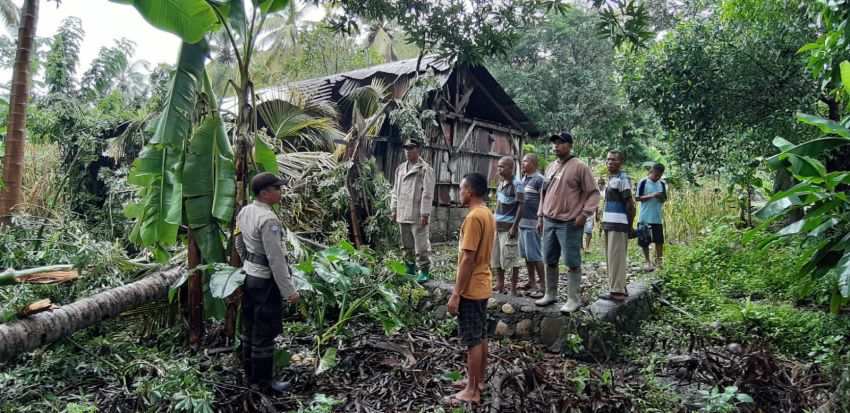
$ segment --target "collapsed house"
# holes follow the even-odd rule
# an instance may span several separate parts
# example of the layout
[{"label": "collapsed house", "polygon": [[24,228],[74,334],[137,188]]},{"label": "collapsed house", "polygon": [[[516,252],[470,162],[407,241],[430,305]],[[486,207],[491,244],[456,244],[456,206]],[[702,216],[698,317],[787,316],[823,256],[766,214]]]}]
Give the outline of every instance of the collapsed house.
[{"label": "collapsed house", "polygon": [[[313,100],[337,102],[341,110],[341,126],[343,130],[351,129],[351,106],[341,104],[346,96],[354,90],[378,80],[389,86],[394,98],[400,98],[406,93],[415,77],[429,72],[434,74],[440,86],[426,98],[422,109],[434,110],[439,127],[427,128],[422,157],[433,166],[436,173],[435,206],[431,221],[432,241],[444,241],[454,237],[467,211],[459,206],[459,184],[465,173],[480,172],[488,176],[493,185],[497,180],[497,162],[502,156],[521,157],[523,140],[541,133],[488,71],[485,67],[449,63],[434,56],[427,57],[400,61],[256,91],[258,101],[269,101],[280,95],[282,89],[298,91]],[[365,155],[374,157],[385,177],[392,182],[395,169],[406,160],[398,130],[385,121],[378,134],[366,136]]]}]

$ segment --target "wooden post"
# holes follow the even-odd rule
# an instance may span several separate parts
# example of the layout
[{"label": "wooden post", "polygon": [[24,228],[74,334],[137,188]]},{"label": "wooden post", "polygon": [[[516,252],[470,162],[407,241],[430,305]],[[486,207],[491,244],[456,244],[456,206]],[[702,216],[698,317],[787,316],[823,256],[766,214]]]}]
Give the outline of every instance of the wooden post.
[{"label": "wooden post", "polygon": [[[204,332],[203,281],[203,277],[202,273],[194,270],[188,278],[188,315],[190,331],[190,345],[198,345]],[[199,265],[201,256],[191,228],[189,228],[188,237],[188,271],[192,271]]]}]

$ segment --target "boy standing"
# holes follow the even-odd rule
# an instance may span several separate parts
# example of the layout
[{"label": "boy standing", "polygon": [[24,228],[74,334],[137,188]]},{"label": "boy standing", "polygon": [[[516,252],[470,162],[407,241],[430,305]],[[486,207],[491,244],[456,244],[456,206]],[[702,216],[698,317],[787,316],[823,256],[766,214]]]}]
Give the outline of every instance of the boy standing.
[{"label": "boy standing", "polygon": [[484,374],[488,352],[487,329],[487,303],[492,291],[492,275],[489,266],[496,230],[496,222],[484,200],[488,193],[487,178],[482,174],[476,172],[465,175],[460,186],[460,198],[461,204],[468,207],[468,213],[460,229],[459,258],[456,283],[447,306],[449,315],[458,316],[458,330],[461,345],[467,347],[467,378],[465,388],[454,395],[443,397],[443,404],[454,407],[467,403],[480,404],[480,390],[483,386]]},{"label": "boy standing", "polygon": [[651,229],[651,243],[655,244],[656,257],[655,260],[655,266],[653,266],[650,260],[649,246],[650,242],[640,242],[644,239],[639,238],[638,246],[642,247],[645,259],[644,270],[651,271],[662,266],[662,262],[664,238],[662,211],[662,203],[667,200],[667,194],[666,185],[661,179],[665,169],[662,164],[657,163],[652,166],[649,172],[648,176],[640,181],[636,193],[635,200],[641,202],[638,222],[649,225]]},{"label": "boy standing", "polygon": [[491,266],[497,269],[497,280],[496,291],[504,292],[505,274],[506,270],[511,270],[511,282],[510,291],[512,295],[516,295],[519,271],[519,226],[523,214],[524,194],[523,184],[514,174],[514,160],[509,157],[502,157],[498,163],[498,173],[501,178],[496,195],[497,201],[495,213],[496,229],[497,229],[493,246]]},{"label": "boy standing", "polygon": [[616,301],[624,301],[628,296],[626,288],[626,279],[628,236],[632,229],[635,212],[635,204],[632,195],[632,185],[630,177],[620,169],[625,162],[625,155],[619,151],[611,151],[607,154],[606,165],[610,175],[605,194],[605,204],[602,221],[602,225],[606,247],[606,258],[609,277],[609,293],[603,294],[600,299]]}]

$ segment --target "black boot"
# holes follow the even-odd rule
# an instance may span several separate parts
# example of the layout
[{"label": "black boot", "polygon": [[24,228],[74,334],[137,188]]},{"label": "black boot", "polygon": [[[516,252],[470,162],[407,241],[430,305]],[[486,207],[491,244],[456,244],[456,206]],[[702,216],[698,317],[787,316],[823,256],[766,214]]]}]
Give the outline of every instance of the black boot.
[{"label": "black boot", "polygon": [[[274,360],[273,352],[275,351],[273,345],[270,352],[260,351],[261,355],[259,358],[257,355],[257,349],[255,346],[252,358],[253,370],[253,383],[259,387],[261,391],[269,393],[280,393],[288,391],[291,386],[288,382],[280,382],[273,380]],[[264,354],[270,353],[269,356]]]},{"label": "black boot", "polygon": [[244,375],[246,382],[250,384],[253,380],[252,355],[252,348],[250,340],[247,337],[243,336],[239,338],[241,338],[241,350],[239,355],[244,371]]}]

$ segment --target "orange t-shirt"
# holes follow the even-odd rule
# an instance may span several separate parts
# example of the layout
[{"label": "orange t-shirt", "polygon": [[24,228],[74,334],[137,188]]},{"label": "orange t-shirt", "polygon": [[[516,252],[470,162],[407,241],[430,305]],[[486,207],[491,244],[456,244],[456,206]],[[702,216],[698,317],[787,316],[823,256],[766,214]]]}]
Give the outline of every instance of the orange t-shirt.
[{"label": "orange t-shirt", "polygon": [[484,206],[477,206],[470,209],[461,227],[460,235],[458,266],[463,255],[463,250],[474,251],[475,257],[472,276],[466,288],[460,292],[462,297],[474,300],[488,299],[491,295],[492,289],[492,274],[489,266],[493,247],[496,225],[494,216],[490,209]]}]

